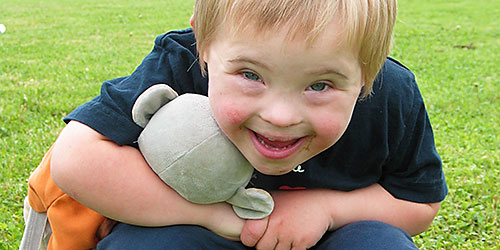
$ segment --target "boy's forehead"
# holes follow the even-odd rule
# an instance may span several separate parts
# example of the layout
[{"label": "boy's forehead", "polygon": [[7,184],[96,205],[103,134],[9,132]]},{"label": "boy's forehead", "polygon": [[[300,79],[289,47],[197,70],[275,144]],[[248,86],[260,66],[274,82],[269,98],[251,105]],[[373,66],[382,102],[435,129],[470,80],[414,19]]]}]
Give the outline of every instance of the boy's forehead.
[{"label": "boy's forehead", "polygon": [[238,1],[229,1],[219,13],[216,23],[222,26],[230,27],[229,31],[237,35],[251,31],[255,31],[259,34],[262,33],[273,32],[286,26],[289,32],[291,38],[300,37],[308,37],[323,30],[327,23],[338,15],[339,5],[341,1],[321,0],[306,0],[302,1],[290,0],[262,1],[244,0]]},{"label": "boy's forehead", "polygon": [[295,23],[290,22],[281,24],[280,26],[270,25],[262,27],[254,22],[248,23],[242,26],[238,26],[231,22],[224,22],[219,25],[217,34],[215,40],[224,39],[237,40],[250,37],[257,38],[261,41],[265,41],[270,38],[277,36],[284,36],[284,46],[291,44],[303,43],[309,47],[316,45],[318,40],[328,40],[330,46],[342,46],[346,45],[347,40],[345,35],[346,29],[338,18],[332,18],[329,23],[325,24],[324,27],[309,30],[305,30],[296,26]]}]

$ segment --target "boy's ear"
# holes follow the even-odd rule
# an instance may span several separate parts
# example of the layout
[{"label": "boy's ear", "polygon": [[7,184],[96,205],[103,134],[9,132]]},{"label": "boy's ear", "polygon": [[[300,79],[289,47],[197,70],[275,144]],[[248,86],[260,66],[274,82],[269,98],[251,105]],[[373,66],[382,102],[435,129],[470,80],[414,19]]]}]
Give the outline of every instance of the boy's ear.
[{"label": "boy's ear", "polygon": [[194,13],[190,18],[190,23],[191,27],[193,27],[194,21]]}]

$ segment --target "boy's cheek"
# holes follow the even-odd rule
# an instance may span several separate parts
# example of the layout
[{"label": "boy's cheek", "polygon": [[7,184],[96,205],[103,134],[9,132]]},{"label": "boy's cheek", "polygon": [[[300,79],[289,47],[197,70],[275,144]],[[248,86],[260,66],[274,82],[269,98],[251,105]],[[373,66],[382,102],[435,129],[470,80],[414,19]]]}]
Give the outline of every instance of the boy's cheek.
[{"label": "boy's cheek", "polygon": [[213,103],[216,107],[214,110],[215,117],[220,126],[235,125],[239,125],[244,121],[246,116],[244,112],[240,109],[238,108],[240,104],[233,102],[223,102],[221,103]]},{"label": "boy's cheek", "polygon": [[346,122],[339,118],[334,116],[323,116],[325,117],[317,122],[316,123],[316,132],[317,130],[319,134],[327,135],[325,134],[336,134],[343,126]]},{"label": "boy's cheek", "polygon": [[222,116],[226,116],[225,117],[227,121],[230,125],[238,125],[242,123],[244,121],[245,117],[245,116],[242,111],[236,108],[227,107],[222,110]]},{"label": "boy's cheek", "polygon": [[325,143],[329,144],[333,144],[334,143],[341,137],[345,130],[347,126],[347,121],[336,121],[332,119],[328,119],[323,122],[320,122],[316,124],[316,134],[318,138],[319,139]]}]

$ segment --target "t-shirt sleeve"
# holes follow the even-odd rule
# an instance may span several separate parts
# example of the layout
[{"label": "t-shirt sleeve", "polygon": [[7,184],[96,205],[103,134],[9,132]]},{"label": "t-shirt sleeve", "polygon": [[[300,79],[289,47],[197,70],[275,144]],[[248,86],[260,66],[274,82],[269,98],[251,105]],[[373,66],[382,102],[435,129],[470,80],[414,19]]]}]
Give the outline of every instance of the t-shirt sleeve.
[{"label": "t-shirt sleeve", "polygon": [[[416,84],[413,74],[409,70],[403,79],[399,79],[406,84],[404,93],[396,98],[390,97],[396,100],[390,105],[398,105],[397,112],[389,114],[398,126],[391,127],[389,134],[394,134],[398,140],[394,142],[393,149],[383,169],[383,175],[379,182],[386,190],[396,197],[402,199],[416,202],[427,203],[439,202],[444,199],[448,191],[442,167],[442,162],[436,149],[432,127],[420,92]],[[400,101],[396,101],[399,97]]]},{"label": "t-shirt sleeve", "polygon": [[148,88],[156,84],[167,84],[180,94],[185,93],[196,93],[206,95],[207,88],[196,60],[195,41],[191,30],[182,30],[168,33],[157,37],[153,49],[130,76],[118,78],[104,82],[100,91],[100,95],[77,108],[62,120],[66,122],[75,120],[87,125],[120,145],[132,144],[143,129],[133,122],[131,111],[136,99]]}]

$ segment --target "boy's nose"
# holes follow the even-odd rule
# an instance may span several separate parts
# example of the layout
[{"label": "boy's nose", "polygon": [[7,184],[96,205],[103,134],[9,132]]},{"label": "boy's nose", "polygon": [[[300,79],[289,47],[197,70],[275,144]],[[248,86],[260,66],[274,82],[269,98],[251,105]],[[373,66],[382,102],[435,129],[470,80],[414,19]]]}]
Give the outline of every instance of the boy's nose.
[{"label": "boy's nose", "polygon": [[291,100],[279,100],[275,99],[275,100],[265,103],[263,109],[261,110],[260,117],[265,121],[277,127],[289,127],[301,123],[302,119],[299,111],[296,106]]}]

